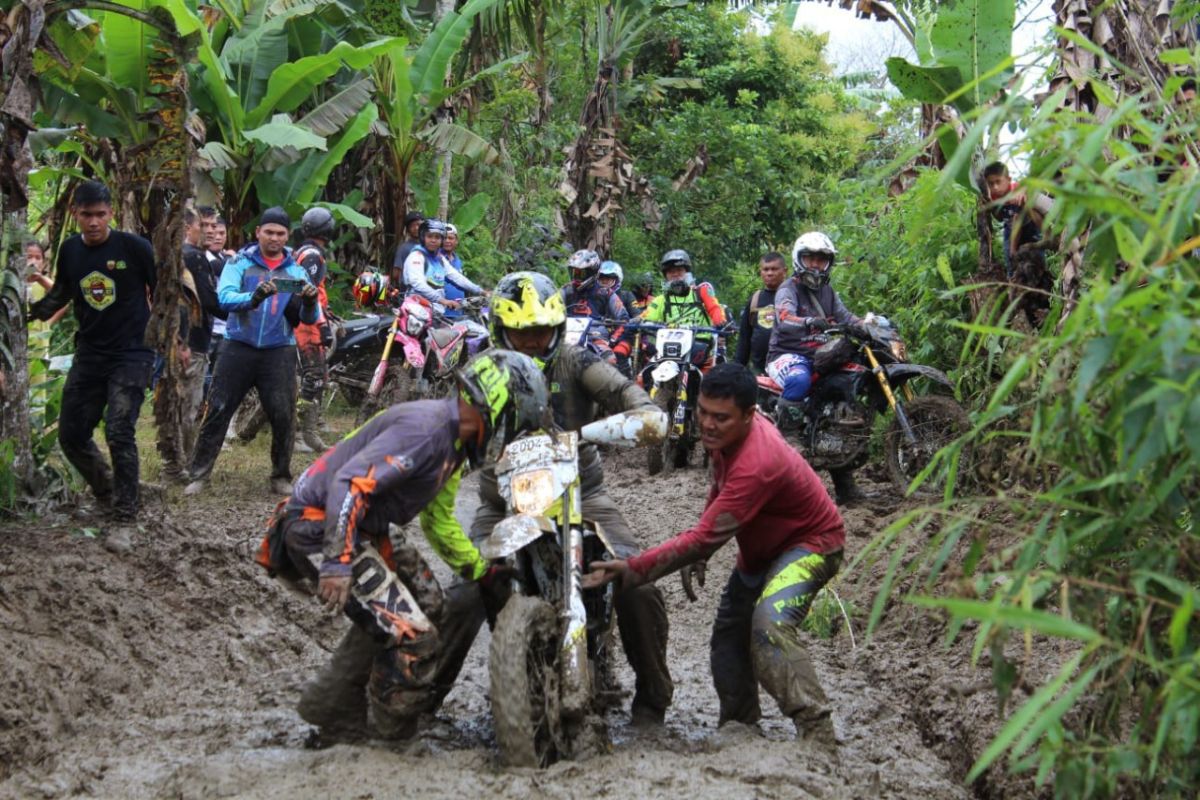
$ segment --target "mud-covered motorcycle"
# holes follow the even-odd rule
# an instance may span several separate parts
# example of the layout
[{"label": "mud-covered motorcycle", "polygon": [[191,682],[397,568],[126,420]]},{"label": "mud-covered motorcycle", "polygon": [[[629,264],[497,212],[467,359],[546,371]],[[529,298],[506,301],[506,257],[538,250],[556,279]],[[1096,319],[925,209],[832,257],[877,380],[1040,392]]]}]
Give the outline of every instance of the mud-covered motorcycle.
[{"label": "mud-covered motorcycle", "polygon": [[[405,297],[395,311],[388,336],[357,415],[356,424],[361,424],[383,408],[415,398],[418,394],[420,377],[424,371],[426,358],[425,341],[434,322],[434,311],[428,300],[415,294]],[[400,357],[392,358],[394,344],[400,345]]]},{"label": "mud-covered motorcycle", "polygon": [[646,322],[634,322],[629,325],[643,335],[654,334],[654,356],[641,370],[641,382],[656,405],[666,413],[669,421],[668,431],[660,446],[647,451],[649,475],[687,466],[699,437],[694,408],[704,365],[696,362],[694,347],[697,334],[711,334],[714,340],[705,363],[720,363],[725,360],[720,336],[725,333],[724,329],[704,326],[675,327]]},{"label": "mud-covered motorcycle", "polygon": [[464,316],[459,319],[448,319],[435,314],[435,326],[430,329],[424,339],[424,367],[417,379],[417,394],[422,397],[437,398],[446,396],[454,386],[454,371],[463,365],[471,357],[487,348],[490,343],[490,334],[487,326],[486,309],[486,297],[470,297],[462,301]]},{"label": "mud-covered motorcycle", "polygon": [[[867,461],[877,414],[893,413],[883,440],[885,459],[892,482],[904,492],[929,464],[937,452],[970,428],[969,416],[952,397],[938,394],[915,395],[910,383],[923,378],[945,389],[953,389],[950,379],[938,369],[908,362],[904,343],[888,319],[869,313],[861,326],[832,327],[819,338],[823,342],[813,355],[814,371],[812,387],[800,406],[798,415],[786,414],[778,403],[782,388],[768,376],[758,376],[760,409],[774,420],[786,437],[797,443],[813,468],[834,470],[859,468]],[[921,490],[926,494],[941,490],[936,481],[927,481]]]},{"label": "mud-covered motorcycle", "polygon": [[613,619],[613,587],[584,591],[581,587],[581,572],[593,561],[614,557],[614,550],[597,524],[582,518],[578,450],[580,437],[589,442],[629,446],[656,443],[665,431],[666,419],[656,409],[621,413],[584,427],[581,432],[540,432],[525,434],[509,444],[495,467],[498,487],[510,514],[497,524],[480,549],[483,557],[512,567],[511,594],[496,620],[490,647],[490,693],[497,740],[503,763],[515,766],[543,766],[586,750],[596,731],[589,721],[597,691],[597,678],[608,670]]}]

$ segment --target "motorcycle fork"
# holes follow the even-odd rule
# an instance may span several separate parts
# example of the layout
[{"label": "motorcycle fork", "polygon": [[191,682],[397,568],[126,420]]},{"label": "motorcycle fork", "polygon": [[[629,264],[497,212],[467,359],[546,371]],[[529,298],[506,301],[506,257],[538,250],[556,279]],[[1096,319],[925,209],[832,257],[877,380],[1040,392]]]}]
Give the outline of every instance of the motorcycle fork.
[{"label": "motorcycle fork", "polygon": [[563,714],[568,717],[581,718],[586,712],[590,703],[590,685],[587,655],[587,641],[586,612],[583,601],[581,579],[583,567],[583,541],[581,527],[572,523],[573,509],[581,506],[578,478],[564,495],[562,506],[562,572],[565,583],[563,592],[564,604],[562,610],[564,635],[562,656],[561,695]]},{"label": "motorcycle fork", "polygon": [[877,379],[889,406],[895,414],[902,430],[910,443],[915,444],[916,438],[903,407],[896,397],[886,376],[886,372],[874,355],[869,346],[863,344],[863,350],[871,367],[873,373]]}]

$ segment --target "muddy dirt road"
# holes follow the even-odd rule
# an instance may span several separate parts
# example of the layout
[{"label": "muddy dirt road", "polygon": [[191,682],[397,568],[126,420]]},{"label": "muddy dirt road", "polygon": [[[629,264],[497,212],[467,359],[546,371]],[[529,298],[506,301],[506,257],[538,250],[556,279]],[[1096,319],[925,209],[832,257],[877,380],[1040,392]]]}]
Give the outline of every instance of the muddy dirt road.
[{"label": "muddy dirt road", "polygon": [[[643,734],[628,726],[628,704],[609,715],[612,751],[582,763],[562,763],[543,771],[504,771],[497,764],[487,700],[487,630],[475,644],[460,684],[414,742],[306,749],[307,727],[293,710],[300,686],[325,660],[346,622],[321,614],[315,601],[289,594],[249,560],[273,501],[259,480],[245,481],[236,455],[225,454],[207,495],[184,499],[171,489],[169,510],[154,505],[132,555],[111,555],[68,514],[0,529],[0,797],[400,797],[616,797],[761,798],[848,797],[953,798],[1010,794],[983,781],[967,788],[960,780],[994,729],[996,712],[985,662],[973,670],[965,648],[943,649],[941,626],[905,608],[896,608],[875,640],[864,644],[862,632],[870,589],[843,584],[838,591],[851,608],[857,644],[844,631],[830,640],[812,639],[811,652],[834,706],[842,765],[825,768],[792,738],[791,726],[764,695],[762,733],[718,731],[706,646],[720,588],[733,561],[732,545],[714,557],[700,602],[688,604],[675,575],[662,582],[671,616],[670,658],[677,689],[664,730]],[[704,496],[706,475],[698,469],[652,479],[645,476],[643,455],[636,453],[607,458],[609,487],[649,545],[695,522]],[[848,511],[850,557],[898,511],[895,497],[878,510]],[[460,517],[467,522],[474,495],[473,481],[460,494]],[[619,656],[622,685],[632,686],[632,674]]]}]

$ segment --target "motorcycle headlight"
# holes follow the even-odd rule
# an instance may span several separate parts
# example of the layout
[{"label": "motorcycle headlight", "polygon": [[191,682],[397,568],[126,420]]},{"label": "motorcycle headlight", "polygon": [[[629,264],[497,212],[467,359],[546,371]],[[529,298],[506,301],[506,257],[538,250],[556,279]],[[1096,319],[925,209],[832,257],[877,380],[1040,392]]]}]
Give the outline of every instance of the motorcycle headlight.
[{"label": "motorcycle headlight", "polygon": [[411,336],[415,337],[420,335],[425,328],[427,322],[418,316],[410,314],[406,320],[406,332]]},{"label": "motorcycle headlight", "polygon": [[518,512],[535,516],[539,516],[556,501],[552,469],[537,469],[513,475],[510,486],[513,505]]},{"label": "motorcycle headlight", "polygon": [[903,341],[897,339],[890,342],[890,350],[893,357],[900,361],[905,361],[907,353],[905,345]]}]

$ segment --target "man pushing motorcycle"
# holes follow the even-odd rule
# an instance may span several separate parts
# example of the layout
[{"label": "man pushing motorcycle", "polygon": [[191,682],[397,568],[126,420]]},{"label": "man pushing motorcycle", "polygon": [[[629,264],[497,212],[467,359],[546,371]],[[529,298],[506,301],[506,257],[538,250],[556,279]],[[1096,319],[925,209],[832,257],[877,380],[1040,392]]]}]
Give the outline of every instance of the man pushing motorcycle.
[{"label": "man pushing motorcycle", "polygon": [[[812,355],[824,340],[821,335],[833,325],[842,325],[861,330],[861,320],[847,309],[830,284],[830,276],[837,251],[827,234],[813,231],[802,234],[796,241],[792,249],[793,275],[780,286],[775,296],[776,319],[767,356],[767,374],[783,388],[779,406],[780,418],[785,425],[789,418],[797,420],[802,413],[801,403],[811,387],[813,379]],[[830,470],[838,505],[851,505],[868,498],[856,485],[852,469]]]},{"label": "man pushing motorcycle", "polygon": [[754,725],[761,717],[757,685],[762,685],[796,726],[798,736],[830,749],[836,745],[828,702],[802,644],[801,625],[817,592],[838,572],[845,538],[842,518],[811,467],[786,441],[768,419],[756,412],[756,379],[747,368],[734,362],[714,366],[701,382],[697,415],[703,444],[713,457],[712,483],[702,515],[694,527],[636,556],[593,563],[581,585],[589,590],[617,580],[622,594],[641,590],[669,573],[703,562],[733,537],[738,543],[737,565],[730,575],[719,604],[710,645],[711,669],[720,704],[719,724],[734,721]]},{"label": "man pushing motorcycle", "polygon": [[[413,735],[419,714],[434,710],[452,686],[436,680],[439,661],[466,657],[452,649],[457,641],[468,645],[483,619],[475,581],[487,582],[495,575],[454,518],[454,500],[467,461],[475,468],[494,462],[506,444],[520,433],[545,427],[550,400],[543,375],[533,360],[519,353],[492,349],[473,358],[456,375],[459,393],[449,398],[399,404],[379,413],[314,462],[297,481],[292,495],[277,508],[256,560],[288,584],[314,592],[333,612],[342,611],[355,623],[345,635],[327,667],[304,688],[298,708],[301,718],[318,727],[323,738],[368,736],[367,717],[370,708],[375,733],[390,739]],[[466,582],[443,592],[426,563],[410,545],[393,548],[388,536],[389,523],[401,525],[419,515],[423,532],[436,553]]]},{"label": "man pushing motorcycle", "polygon": [[[542,368],[548,380],[555,423],[564,430],[576,431],[606,414],[657,408],[643,390],[591,350],[563,343],[567,313],[560,293],[547,276],[531,272],[516,272],[503,277],[492,294],[492,342],[532,357]],[[660,724],[673,695],[673,683],[665,660],[668,623],[663,597],[657,587],[648,585],[620,596],[615,609],[623,648],[637,677],[631,715],[635,724]],[[579,445],[579,467],[581,479],[582,516],[599,524],[621,558],[637,551],[631,528],[603,485],[600,455],[595,445],[584,442]],[[506,506],[499,493],[494,470],[488,468],[480,474],[479,505],[469,534],[478,545],[506,515]],[[503,597],[485,587],[485,600],[494,616]],[[461,658],[437,682],[450,685],[461,667]],[[456,644],[453,649],[465,657],[471,638]]]}]

